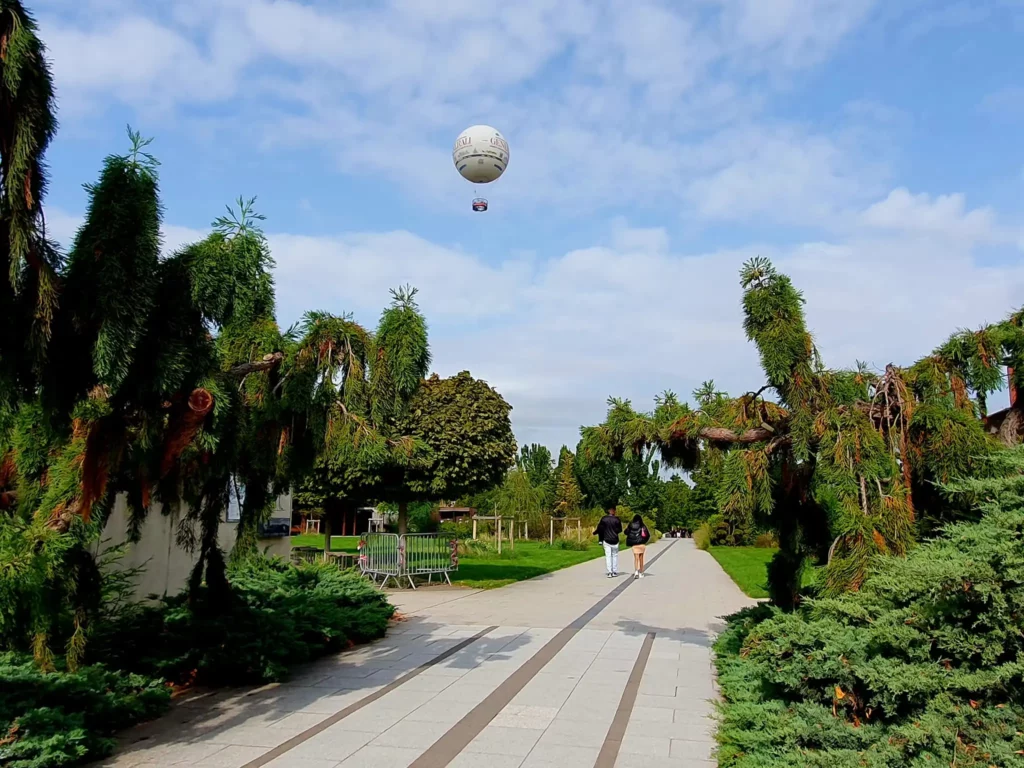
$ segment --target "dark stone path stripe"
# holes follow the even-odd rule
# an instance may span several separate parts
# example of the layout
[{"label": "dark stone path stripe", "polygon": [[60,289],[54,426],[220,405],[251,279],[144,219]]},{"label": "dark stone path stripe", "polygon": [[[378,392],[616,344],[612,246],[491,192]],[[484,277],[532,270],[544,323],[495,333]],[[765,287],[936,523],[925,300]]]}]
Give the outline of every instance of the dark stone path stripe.
[{"label": "dark stone path stripe", "polygon": [[[541,649],[411,764],[408,768],[446,768],[498,714],[565,646],[572,638],[633,583],[633,577],[627,577],[626,582],[619,585],[544,645]],[[648,565],[652,565],[672,547],[673,541],[650,560]]]},{"label": "dark stone path stripe", "polygon": [[614,768],[634,705],[638,694],[644,670],[649,659],[656,634],[652,632],[647,634],[637,659],[633,667],[611,725],[596,762],[594,768]]},{"label": "dark stone path stripe", "polygon": [[427,662],[390,683],[383,688],[346,707],[279,745],[263,755],[243,765],[242,768],[260,768],[334,725],[350,715],[398,688],[406,682],[419,675],[427,669],[444,661],[463,649],[495,630],[498,626],[491,626],[464,640]]}]

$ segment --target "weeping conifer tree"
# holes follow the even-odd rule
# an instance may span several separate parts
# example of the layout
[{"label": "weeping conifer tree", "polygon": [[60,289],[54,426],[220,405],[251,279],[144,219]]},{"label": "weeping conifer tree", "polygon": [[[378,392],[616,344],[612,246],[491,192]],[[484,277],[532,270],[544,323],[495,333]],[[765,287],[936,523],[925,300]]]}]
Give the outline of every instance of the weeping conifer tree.
[{"label": "weeping conifer tree", "polygon": [[[798,601],[801,572],[809,557],[826,564],[823,592],[830,594],[859,589],[873,555],[906,553],[922,530],[932,530],[957,506],[940,497],[937,485],[974,472],[978,458],[1019,440],[1021,399],[1005,412],[986,414],[986,397],[1004,385],[1003,366],[1012,369],[1010,385],[1016,392],[1024,383],[1021,369],[1024,339],[1019,311],[1000,324],[958,333],[931,354],[906,369],[890,365],[879,375],[860,365],[854,369],[829,369],[821,361],[804,320],[802,295],[764,258],[749,261],[742,270],[744,325],[748,338],[758,346],[766,384],[736,399],[716,391],[712,382],[694,394],[698,405],[692,409],[670,392],[657,399],[653,412],[637,413],[628,401],[612,400],[605,424],[584,430],[583,455],[599,457],[658,448],[666,465],[691,470],[707,465],[717,475],[716,505],[733,526],[758,524],[778,532],[780,551],[769,567],[769,587],[775,603],[788,608]],[[773,401],[762,396],[767,390],[776,393]]]},{"label": "weeping conifer tree", "polygon": [[370,392],[372,421],[379,433],[392,448],[385,462],[378,462],[374,456],[369,457],[370,465],[378,466],[385,496],[398,499],[398,532],[403,535],[408,529],[408,498],[405,490],[408,472],[427,454],[427,447],[411,435],[404,433],[402,421],[414,396],[420,388],[429,370],[430,356],[426,321],[415,302],[416,288],[406,287],[392,292],[393,303],[382,315],[375,338],[376,352],[371,365]]},{"label": "weeping conifer tree", "polygon": [[47,240],[42,205],[47,186],[43,156],[55,132],[56,124],[52,78],[44,56],[45,50],[36,33],[36,24],[19,0],[0,0],[0,318],[0,419],[9,418],[16,399],[32,390],[35,370],[44,351],[59,287],[60,256],[55,244]]},{"label": "weeping conifer tree", "polygon": [[[143,151],[148,143],[134,133],[129,155],[107,157],[98,182],[89,186],[88,212],[59,277],[63,288],[51,325],[52,337],[33,387],[16,402],[0,439],[1,537],[17,568],[5,573],[1,631],[5,645],[17,647],[29,638],[41,663],[49,666],[54,638],[66,643],[66,655],[72,666],[82,656],[89,617],[98,607],[98,572],[88,549],[98,536],[117,493],[124,494],[131,510],[132,532],[136,535],[156,493],[169,505],[188,508],[181,533],[188,544],[187,523],[201,521],[196,579],[224,593],[223,562],[215,539],[230,476],[257,477],[257,488],[269,485],[275,469],[245,453],[248,426],[264,417],[239,380],[252,371],[248,356],[284,346],[274,323],[269,257],[263,237],[244,222],[233,229],[220,222],[212,237],[161,262],[159,255],[160,212],[155,159]],[[258,492],[246,498],[248,506],[268,506]],[[263,371],[272,367],[262,360],[255,366]],[[279,363],[280,351],[268,363]]]},{"label": "weeping conifer tree", "polygon": [[178,516],[178,541],[198,554],[190,586],[195,610],[218,610],[231,596],[217,534],[233,487],[245,490],[235,557],[254,550],[259,523],[268,518],[278,494],[300,482],[319,456],[352,454],[384,464],[412,454],[414,442],[388,432],[422,379],[429,361],[425,324],[408,289],[396,294],[376,339],[346,317],[312,313],[299,331],[282,333],[276,323],[271,254],[250,199],[214,222],[210,237],[161,258],[157,161],[147,150],[149,142],[132,131],[130,152],[106,158],[98,182],[88,186],[88,211],[65,262],[46,236],[41,204],[46,181],[43,157],[56,125],[51,79],[34,23],[18,0],[0,0],[0,263],[6,274],[0,289],[0,529],[0,648],[33,649],[40,664],[50,667],[59,648],[72,668],[82,658],[90,620],[99,608],[99,573],[90,552],[118,495],[128,502],[131,537],[140,536],[145,516],[155,511]]},{"label": "weeping conifer tree", "polygon": [[[376,334],[361,336],[370,356],[366,367],[353,368],[343,381],[353,394],[337,412],[325,450],[316,459],[316,470],[305,479],[295,500],[301,507],[323,511],[326,547],[338,514],[371,503],[387,502],[397,504],[399,533],[407,532],[409,503],[416,501],[441,501],[495,486],[515,458],[516,445],[509,417],[511,406],[486,383],[463,372],[443,380],[436,375],[424,379],[430,361],[426,323],[415,301],[415,289],[403,288],[392,292],[392,305],[383,312]],[[365,379],[356,374],[365,370]]]},{"label": "weeping conifer tree", "polygon": [[[99,608],[99,575],[90,552],[118,495],[128,502],[131,536],[138,537],[147,514],[162,513],[178,517],[178,542],[198,555],[190,584],[194,611],[221,610],[231,595],[218,534],[233,487],[245,490],[234,557],[254,551],[259,524],[270,516],[276,496],[295,485],[329,447],[335,454],[354,449],[367,456],[402,453],[407,447],[376,431],[370,419],[373,385],[365,376],[376,348],[374,339],[350,320],[322,313],[309,316],[302,332],[281,332],[276,322],[270,252],[251,199],[214,222],[212,235],[165,258],[159,256],[160,211],[155,160],[144,151],[148,143],[133,132],[130,153],[106,158],[98,183],[89,186],[88,212],[60,275],[63,291],[52,322],[52,337],[32,389],[11,404],[0,437],[0,551],[12,567],[0,572],[0,642],[11,649],[32,646],[41,665],[50,666],[59,643],[71,667],[83,656],[89,621]],[[405,392],[408,376],[396,365],[392,388],[380,391]],[[404,293],[396,306],[412,299]]]},{"label": "weeping conifer tree", "polygon": [[[316,459],[316,468],[303,485],[298,500],[304,506],[323,509],[327,545],[336,513],[376,500],[398,501],[399,509],[399,529],[406,533],[408,514],[408,498],[404,492],[408,472],[427,458],[427,446],[404,430],[403,420],[429,369],[430,357],[426,322],[415,301],[416,288],[404,287],[392,291],[392,303],[382,314],[375,334],[371,334],[348,318],[341,320],[344,331],[358,336],[359,360],[342,372],[343,406],[329,426],[330,438],[324,450]],[[314,329],[321,316],[311,313],[306,320],[307,334]],[[351,347],[347,340],[339,338],[339,350]]]}]

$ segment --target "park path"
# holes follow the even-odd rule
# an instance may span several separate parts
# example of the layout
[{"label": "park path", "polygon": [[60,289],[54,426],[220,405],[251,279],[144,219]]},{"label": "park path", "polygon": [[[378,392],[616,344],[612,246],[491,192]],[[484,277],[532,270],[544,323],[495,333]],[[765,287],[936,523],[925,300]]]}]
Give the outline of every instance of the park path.
[{"label": "park path", "polygon": [[[695,768],[712,766],[714,681],[711,645],[725,615],[751,604],[708,553],[697,550],[690,540],[664,540],[648,548],[648,578],[605,579],[602,559],[493,591],[423,590],[391,595],[403,617],[381,641],[309,665],[287,682],[244,691],[217,692],[180,703],[167,717],[125,733],[119,753],[100,765],[115,767],[190,765],[198,768],[464,768],[481,765],[491,768]],[[628,551],[619,565],[631,571]]]}]

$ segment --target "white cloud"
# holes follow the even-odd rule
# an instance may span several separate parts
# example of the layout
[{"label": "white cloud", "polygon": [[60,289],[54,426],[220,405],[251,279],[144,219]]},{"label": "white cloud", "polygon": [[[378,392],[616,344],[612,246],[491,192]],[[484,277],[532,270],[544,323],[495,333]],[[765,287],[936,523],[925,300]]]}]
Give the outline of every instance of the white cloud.
[{"label": "white cloud", "polygon": [[805,66],[816,63],[829,54],[835,46],[860,25],[877,4],[875,0],[715,0],[724,6],[724,31],[734,42],[735,48],[749,54],[751,49],[761,54],[771,61],[792,68]]},{"label": "white cloud", "polygon": [[912,11],[909,15],[904,31],[905,38],[912,40],[936,32],[952,28],[961,30],[989,18],[994,9],[994,4],[988,0],[956,0],[947,4],[930,3],[926,7]]},{"label": "white cloud", "polygon": [[[47,236],[59,243],[65,253],[70,251],[77,233],[84,221],[84,216],[69,213],[58,208],[46,208],[46,222]],[[197,242],[205,238],[210,233],[186,227],[164,224],[161,228],[161,252],[165,255],[169,255],[182,246],[191,243]]]},{"label": "white cloud", "polygon": [[872,228],[891,231],[903,231],[952,239],[969,243],[987,243],[1012,242],[1013,238],[999,229],[994,211],[990,208],[967,209],[965,196],[961,194],[942,195],[934,197],[927,194],[912,194],[905,188],[899,188],[892,191],[887,198],[868,207],[861,216],[861,223]]},{"label": "white cloud", "polygon": [[[1024,228],[960,196],[911,192],[887,167],[894,140],[910,119],[887,104],[858,100],[804,122],[778,117],[776,96],[851,40],[874,14],[905,23],[928,12],[927,0],[900,11],[873,0],[635,0],[536,0],[483,4],[469,0],[391,0],[339,3],[287,0],[176,0],[173,4],[122,0],[43,0],[43,35],[53,55],[65,122],[80,121],[113,105],[160,115],[163,129],[268,150],[319,148],[343,171],[390,182],[426,204],[472,194],[451,168],[450,142],[464,125],[490,121],[511,138],[513,162],[491,195],[496,215],[543,206],[569,217],[643,206],[647,218],[660,214],[667,226],[637,229],[614,217],[603,237],[579,236],[573,249],[547,262],[518,252],[496,260],[406,231],[341,233],[315,238],[299,232],[271,234],[282,321],[294,321],[306,310],[351,311],[372,327],[394,286],[416,284],[430,324],[437,368],[446,375],[467,368],[498,386],[512,403],[519,439],[574,443],[578,425],[600,420],[608,395],[628,396],[643,407],[666,386],[685,395],[706,377],[735,392],[761,385],[756,352],[743,336],[737,269],[751,255],[768,255],[806,292],[808,320],[830,364],[910,362],[960,327],[999,319],[1024,292],[1021,266],[982,267],[982,249],[1024,243]],[[669,235],[677,213],[692,221],[733,224],[738,243],[745,223],[811,229],[817,242],[759,244],[696,253],[673,244]],[[79,220],[48,210],[50,232],[69,244]],[[165,252],[204,233],[166,226]],[[986,100],[989,109],[1014,108],[1020,95],[1010,90]],[[967,6],[961,2],[927,23],[940,26]]]},{"label": "white cloud", "polygon": [[47,207],[45,211],[46,234],[48,238],[57,241],[66,252],[71,246],[77,232],[84,220],[82,216],[71,214],[57,208]]},{"label": "white cloud", "polygon": [[1024,117],[1024,87],[1016,86],[1007,86],[986,95],[982,100],[979,107],[982,112],[991,118],[1018,120]]},{"label": "white cloud", "polygon": [[926,354],[958,328],[1001,320],[1024,296],[1024,266],[985,267],[978,263],[970,239],[941,237],[911,220],[904,229],[780,247],[751,245],[737,250],[687,255],[673,249],[662,229],[632,230],[622,221],[612,222],[607,243],[576,249],[535,266],[514,257],[496,263],[404,233],[363,233],[323,239],[270,236],[278,264],[277,281],[282,319],[291,319],[312,306],[338,312],[354,309],[358,320],[372,326],[388,298],[386,289],[410,281],[420,288],[421,303],[431,325],[435,368],[445,376],[466,368],[495,385],[514,406],[513,419],[519,441],[541,441],[553,447],[576,440],[579,426],[601,420],[608,395],[629,397],[645,408],[659,391],[670,387],[684,396],[709,377],[735,393],[763,384],[755,348],[744,338],[738,271],[743,261],[757,254],[769,256],[806,293],[808,322],[829,365],[849,366],[862,359],[880,368],[889,362],[908,363]]},{"label": "white cloud", "polygon": [[103,109],[112,99],[140,110],[158,109],[166,126],[170,107],[230,101],[236,118],[213,129],[225,140],[237,141],[239,132],[259,132],[264,150],[311,145],[326,150],[344,172],[385,178],[426,202],[449,197],[463,187],[450,167],[450,140],[464,125],[480,121],[496,124],[511,138],[513,161],[497,188],[505,203],[521,209],[557,203],[577,212],[657,198],[664,205],[714,219],[734,219],[780,209],[784,218],[822,216],[860,194],[862,183],[850,170],[872,168],[857,146],[809,127],[766,118],[762,113],[776,83],[828,57],[870,14],[877,0],[704,0],[687,4],[650,0],[538,0],[485,4],[461,0],[398,0],[340,5],[279,0],[180,0],[171,8],[117,0],[86,0],[84,9],[63,0],[48,0],[62,10],[44,14],[43,32],[54,58],[59,92],[75,112]]},{"label": "white cloud", "polygon": [[512,315],[517,309],[518,294],[529,284],[531,266],[524,260],[511,260],[496,268],[487,265],[471,254],[437,245],[407,232],[359,233],[335,237],[315,237],[279,234],[269,236],[271,249],[278,267],[276,278],[283,311],[294,321],[302,311],[313,309],[335,310],[340,296],[345,296],[344,309],[380,312],[387,300],[389,290],[409,282],[420,289],[423,308],[433,318],[456,317],[464,321],[481,316]]},{"label": "white cloud", "polygon": [[44,25],[43,34],[50,55],[62,110],[73,115],[96,110],[100,106],[95,97],[112,95],[147,111],[154,108],[166,110],[178,102],[179,93],[189,93],[190,101],[207,102],[223,98],[234,92],[235,82],[229,47],[220,47],[217,55],[208,57],[196,44],[177,31],[148,18],[137,15],[110,16],[112,23],[91,31],[54,21]]},{"label": "white cloud", "polygon": [[164,224],[161,229],[162,245],[162,253],[166,255],[173,253],[183,246],[201,241],[209,235],[209,231],[204,231],[182,226]]},{"label": "white cloud", "polygon": [[[291,324],[309,309],[354,313],[357,320],[373,328],[392,288],[411,282],[430,325],[435,370],[446,376],[466,369],[496,386],[514,407],[513,420],[519,441],[540,441],[554,448],[576,442],[579,426],[602,420],[607,396],[630,397],[640,407],[648,407],[656,393],[670,388],[685,396],[708,377],[732,393],[755,389],[763,383],[756,350],[744,337],[738,269],[751,256],[766,255],[804,291],[808,323],[829,366],[850,366],[862,359],[879,369],[889,362],[908,363],[926,354],[956,329],[999,320],[1018,305],[1024,290],[1024,265],[983,266],[975,254],[982,230],[956,195],[933,199],[897,191],[869,210],[874,224],[833,239],[780,247],[753,243],[739,249],[690,254],[674,248],[664,228],[631,228],[623,218],[611,222],[604,243],[587,244],[542,263],[520,253],[495,261],[403,231],[346,233],[331,238],[270,233],[281,323]],[[68,243],[81,219],[56,210],[48,214],[50,234]],[[165,253],[206,234],[187,228],[164,226]],[[947,229],[934,223],[945,216]]]},{"label": "white cloud", "polygon": [[[55,64],[54,74],[59,83],[69,92],[99,86],[107,88],[135,88],[152,85],[156,78],[169,70],[178,62],[188,62],[198,58],[198,50],[178,33],[148,19],[137,16],[123,19],[113,27],[94,32],[57,26],[46,30],[46,43]],[[90,49],[97,55],[88,56]]]},{"label": "white cloud", "polygon": [[699,151],[702,156],[713,158],[717,166],[692,180],[686,190],[686,197],[699,215],[712,219],[744,220],[769,214],[777,221],[813,223],[819,225],[828,225],[841,207],[855,201],[860,201],[879,189],[880,174],[856,161],[855,156],[844,148],[839,140],[785,128],[768,131],[755,126],[721,133]]}]

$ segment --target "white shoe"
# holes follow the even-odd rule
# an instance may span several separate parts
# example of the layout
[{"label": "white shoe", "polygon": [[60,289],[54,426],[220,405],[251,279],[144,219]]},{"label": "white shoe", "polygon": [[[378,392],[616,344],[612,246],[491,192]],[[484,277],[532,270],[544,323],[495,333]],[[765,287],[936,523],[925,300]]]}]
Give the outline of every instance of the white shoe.
[{"label": "white shoe", "polygon": [[633,578],[636,579],[640,577],[640,573],[639,571],[635,571],[633,575]]},{"label": "white shoe", "polygon": [[638,578],[642,578],[641,579],[645,577],[645,573],[641,572],[638,574]]}]

